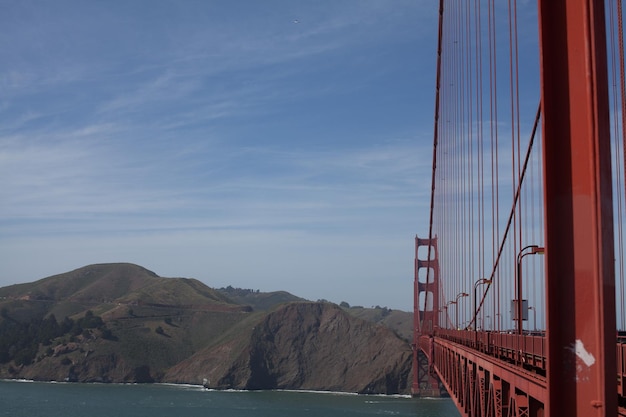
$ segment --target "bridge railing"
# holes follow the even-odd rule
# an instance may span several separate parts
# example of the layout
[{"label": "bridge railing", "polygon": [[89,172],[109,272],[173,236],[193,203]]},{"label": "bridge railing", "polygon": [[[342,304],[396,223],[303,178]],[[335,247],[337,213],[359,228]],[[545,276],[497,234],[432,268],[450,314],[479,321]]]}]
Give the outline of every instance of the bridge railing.
[{"label": "bridge railing", "polygon": [[[453,329],[436,329],[435,336],[470,348],[476,351],[500,360],[517,365],[545,377],[547,350],[545,335],[541,331],[522,335],[506,332],[457,330]],[[626,337],[619,339],[616,347],[618,391],[620,409],[626,413]],[[433,338],[423,337],[420,340],[420,348],[428,355],[433,351]]]},{"label": "bridge railing", "polygon": [[547,349],[545,337],[540,333],[530,333],[521,335],[508,332],[480,331],[457,330],[451,329],[438,329],[435,336],[466,346],[490,356],[512,363],[514,363],[533,371],[545,376]]}]

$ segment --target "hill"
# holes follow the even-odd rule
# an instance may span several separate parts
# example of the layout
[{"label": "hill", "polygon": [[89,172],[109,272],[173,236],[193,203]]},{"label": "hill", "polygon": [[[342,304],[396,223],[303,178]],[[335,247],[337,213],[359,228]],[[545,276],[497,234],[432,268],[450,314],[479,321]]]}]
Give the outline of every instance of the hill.
[{"label": "hill", "polygon": [[239,304],[250,305],[253,309],[265,311],[269,310],[278,305],[290,302],[301,301],[307,301],[304,299],[293,295],[285,291],[267,292],[261,292],[258,290],[235,288],[229,286],[218,290],[230,299]]},{"label": "hill", "polygon": [[387,327],[358,317],[331,303],[311,303],[284,292],[267,293],[234,291],[232,287],[217,291],[194,279],[180,278],[163,278],[139,266],[130,264],[97,264],[29,283],[0,288],[0,378],[93,382],[168,382],[202,384],[215,388],[272,389],[307,389],[378,393],[406,393],[408,388],[411,346]]},{"label": "hill", "polygon": [[345,306],[344,309],[347,313],[361,319],[386,326],[396,332],[401,338],[410,343],[412,343],[413,337],[413,314],[411,313],[399,310],[394,310],[384,307],[365,308],[360,306]]},{"label": "hill", "polygon": [[333,303],[288,303],[273,312],[248,323],[247,328],[236,336],[201,351],[171,369],[165,377],[175,382],[203,380],[206,386],[219,389],[229,388],[246,389],[297,389],[343,391],[366,393],[394,393],[406,391],[411,361],[411,347],[399,339],[388,329],[350,316]]}]

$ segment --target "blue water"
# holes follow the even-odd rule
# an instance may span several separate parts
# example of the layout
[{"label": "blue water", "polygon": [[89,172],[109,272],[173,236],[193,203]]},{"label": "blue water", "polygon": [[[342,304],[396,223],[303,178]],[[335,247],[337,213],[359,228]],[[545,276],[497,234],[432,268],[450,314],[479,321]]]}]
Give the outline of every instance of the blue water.
[{"label": "blue water", "polygon": [[160,417],[164,416],[181,417],[203,416],[236,417],[321,416],[325,417],[374,416],[455,417],[459,416],[451,399],[417,399],[387,396],[366,396],[342,394],[276,391],[238,392],[209,391],[193,386],[156,385],[86,384],[47,383],[34,382],[0,381],[0,416],[23,417],[61,416],[66,417],[110,417],[141,416]]}]

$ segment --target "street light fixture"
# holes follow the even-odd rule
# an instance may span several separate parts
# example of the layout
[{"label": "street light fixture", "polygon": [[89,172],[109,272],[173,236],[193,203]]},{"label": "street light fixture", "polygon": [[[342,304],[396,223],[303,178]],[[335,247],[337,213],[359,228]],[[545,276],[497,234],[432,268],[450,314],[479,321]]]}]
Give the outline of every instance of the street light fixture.
[{"label": "street light fixture", "polygon": [[[528,255],[543,254],[545,253],[545,248],[535,245],[529,245],[521,249],[517,256],[516,293],[517,300],[516,311],[517,331],[518,335],[523,333],[523,313],[522,290],[522,269],[521,264],[523,257]],[[530,251],[526,252],[527,249],[531,249]]]},{"label": "street light fixture", "polygon": [[533,311],[534,331],[537,331],[536,318],[536,308],[532,306],[529,306],[528,309]]},{"label": "street light fixture", "polygon": [[465,297],[469,296],[469,294],[464,292],[460,292],[462,293],[457,294],[455,302],[456,305],[457,303],[456,310],[456,319],[455,323],[458,329],[459,327],[459,311],[458,302],[459,298]]},{"label": "street light fixture", "polygon": [[[477,323],[478,316],[477,318],[478,311],[477,313],[477,287],[480,285],[485,285],[483,284],[491,285],[492,281],[491,279],[481,278],[474,283],[474,292],[473,305],[474,319]],[[478,327],[477,324],[476,327]]]},{"label": "street light fixture", "polygon": [[448,301],[443,308],[445,309],[445,313],[447,322],[448,323],[451,321],[449,317],[448,310],[448,306],[452,304],[456,304],[456,301]]}]

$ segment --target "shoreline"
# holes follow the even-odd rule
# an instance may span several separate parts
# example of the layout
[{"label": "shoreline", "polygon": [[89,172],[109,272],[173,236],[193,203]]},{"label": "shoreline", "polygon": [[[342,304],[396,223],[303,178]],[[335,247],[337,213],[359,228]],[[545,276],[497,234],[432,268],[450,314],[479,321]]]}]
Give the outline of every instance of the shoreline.
[{"label": "shoreline", "polygon": [[184,388],[193,389],[199,391],[215,392],[220,393],[255,393],[278,392],[312,394],[319,394],[341,396],[380,397],[383,398],[395,398],[412,399],[411,395],[403,394],[365,394],[350,392],[336,391],[286,389],[251,390],[231,389],[220,390],[205,387],[201,384],[158,382],[149,383],[117,382],[82,382],[46,380],[14,379],[1,378],[0,382],[29,383],[56,384],[81,385],[108,385],[112,386],[116,385],[121,386],[127,385],[140,386],[166,386],[176,388]]}]

